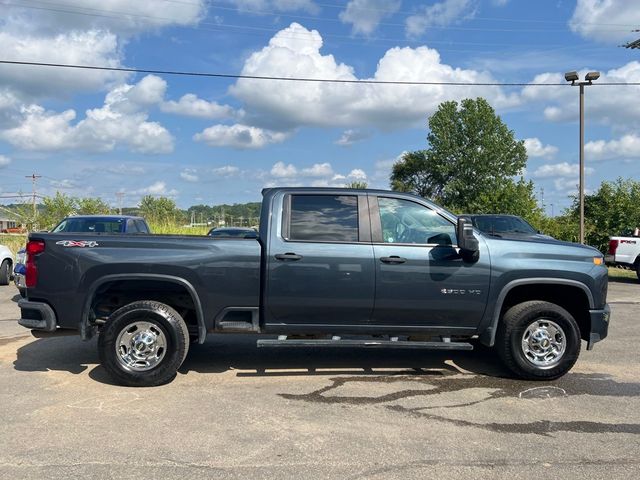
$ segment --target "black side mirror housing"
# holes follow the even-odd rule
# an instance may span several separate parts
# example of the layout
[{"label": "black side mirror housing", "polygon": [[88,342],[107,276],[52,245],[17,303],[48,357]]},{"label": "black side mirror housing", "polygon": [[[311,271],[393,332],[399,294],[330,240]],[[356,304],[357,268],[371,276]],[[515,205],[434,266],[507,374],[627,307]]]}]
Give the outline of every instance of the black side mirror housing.
[{"label": "black side mirror housing", "polygon": [[463,217],[459,217],[457,223],[457,227],[456,231],[458,246],[460,249],[460,253],[464,260],[467,261],[474,262],[478,260],[479,256],[479,242],[473,232],[473,225],[470,219]]}]

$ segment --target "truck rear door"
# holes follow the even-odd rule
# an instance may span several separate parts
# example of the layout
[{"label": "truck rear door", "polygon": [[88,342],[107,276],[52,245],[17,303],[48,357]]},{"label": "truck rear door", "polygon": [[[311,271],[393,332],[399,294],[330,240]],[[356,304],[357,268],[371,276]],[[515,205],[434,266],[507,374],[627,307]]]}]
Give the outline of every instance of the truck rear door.
[{"label": "truck rear door", "polygon": [[368,325],[373,308],[375,289],[375,270],[368,212],[367,195],[363,193],[313,193],[288,191],[274,199],[273,214],[270,230],[266,262],[265,313],[265,326],[268,331],[275,331],[285,326],[288,333],[297,329],[304,331],[339,331],[350,326]]}]

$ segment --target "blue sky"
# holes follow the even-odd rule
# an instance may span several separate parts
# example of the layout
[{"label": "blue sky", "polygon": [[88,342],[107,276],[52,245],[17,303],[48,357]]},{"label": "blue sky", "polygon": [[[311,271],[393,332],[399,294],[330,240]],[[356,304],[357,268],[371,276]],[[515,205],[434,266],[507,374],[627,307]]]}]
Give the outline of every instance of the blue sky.
[{"label": "blue sky", "polygon": [[[2,204],[16,201],[9,196],[32,190],[26,174],[38,173],[38,192],[47,196],[59,191],[78,196],[99,196],[115,207],[117,192],[125,192],[124,205],[135,205],[143,194],[171,195],[180,206],[257,201],[264,185],[342,185],[353,180],[367,181],[371,187],[387,188],[390,167],[404,151],[426,148],[427,119],[442,101],[482,96],[488,99],[519,139],[525,140],[529,156],[525,177],[534,181],[548,212],[558,213],[569,204],[578,182],[578,89],[569,87],[535,87],[427,86],[328,84],[185,77],[0,65],[0,198]],[[630,1],[618,0],[551,1],[475,0],[410,1],[406,0],[137,0],[14,0],[4,6],[0,26],[1,60],[9,60],[287,77],[459,82],[467,83],[562,82],[565,70],[602,71],[600,82],[640,82],[640,51],[618,47],[636,36],[630,31],[640,26],[640,11]],[[586,89],[586,152],[588,192],[596,189],[603,179],[640,178],[639,86],[595,86]]]}]

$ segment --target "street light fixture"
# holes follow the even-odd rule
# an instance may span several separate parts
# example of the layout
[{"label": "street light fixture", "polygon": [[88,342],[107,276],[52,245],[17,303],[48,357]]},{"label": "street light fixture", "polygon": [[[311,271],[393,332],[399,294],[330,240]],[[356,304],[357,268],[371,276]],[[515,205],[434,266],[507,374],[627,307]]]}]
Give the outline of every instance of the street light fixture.
[{"label": "street light fixture", "polygon": [[584,174],[585,170],[584,161],[584,87],[590,85],[600,77],[600,72],[595,71],[587,73],[585,77],[585,81],[579,81],[579,74],[575,71],[565,73],[565,80],[573,86],[579,86],[580,112],[579,154],[580,164],[579,169],[580,173],[579,190],[580,222],[580,230],[579,235],[580,239],[580,243],[584,244],[585,240],[584,217],[584,193],[585,189]]}]

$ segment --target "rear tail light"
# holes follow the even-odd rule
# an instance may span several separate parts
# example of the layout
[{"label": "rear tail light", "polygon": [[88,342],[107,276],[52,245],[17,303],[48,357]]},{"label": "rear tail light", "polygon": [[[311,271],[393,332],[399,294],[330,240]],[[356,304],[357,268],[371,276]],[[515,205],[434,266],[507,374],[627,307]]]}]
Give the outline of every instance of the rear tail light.
[{"label": "rear tail light", "polygon": [[36,286],[38,278],[38,272],[35,257],[45,251],[45,243],[40,240],[32,240],[27,243],[26,251],[25,278],[25,284],[27,288],[32,288]]},{"label": "rear tail light", "polygon": [[608,255],[615,255],[616,253],[616,251],[619,245],[619,240],[610,240],[609,243]]}]

